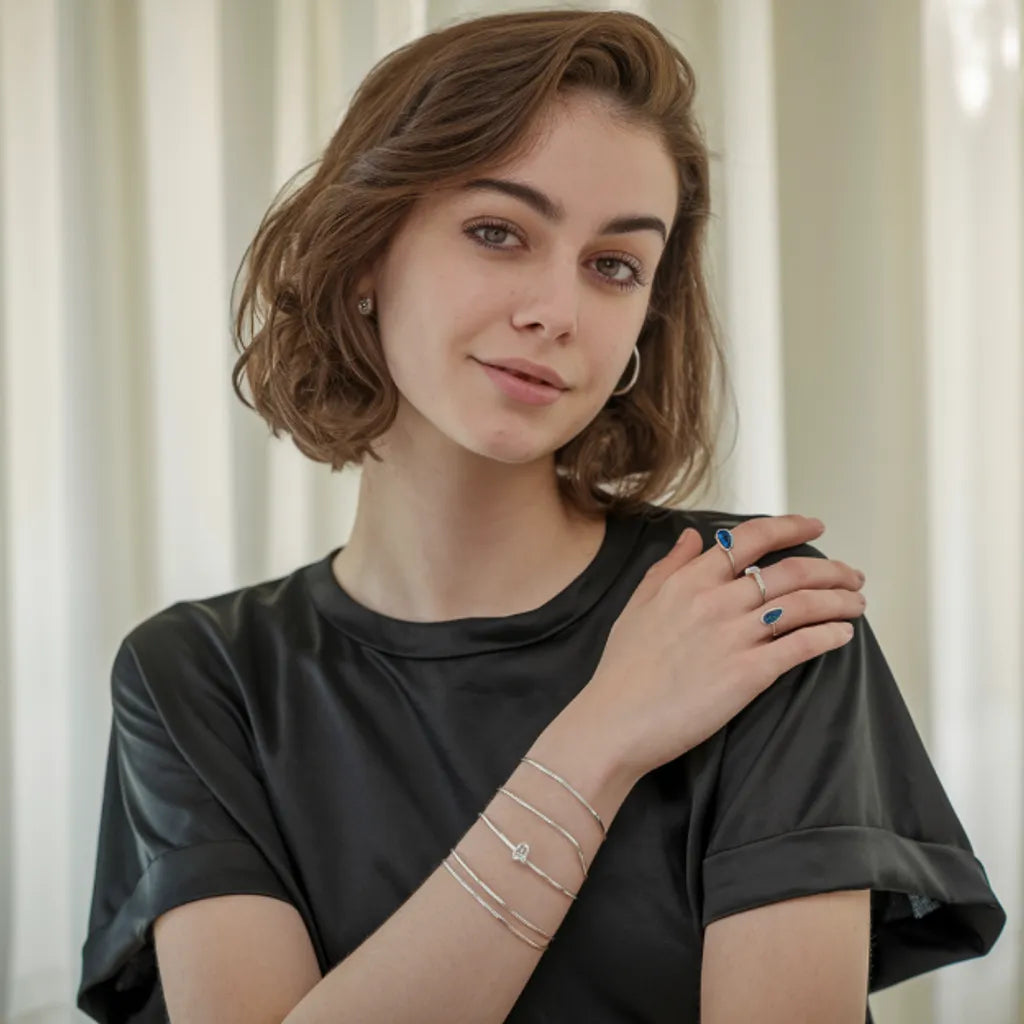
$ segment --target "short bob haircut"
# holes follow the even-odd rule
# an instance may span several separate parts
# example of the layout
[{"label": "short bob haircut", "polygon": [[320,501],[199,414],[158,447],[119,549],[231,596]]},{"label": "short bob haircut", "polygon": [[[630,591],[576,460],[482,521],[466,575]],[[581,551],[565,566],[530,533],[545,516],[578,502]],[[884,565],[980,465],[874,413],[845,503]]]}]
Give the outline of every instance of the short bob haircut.
[{"label": "short bob haircut", "polygon": [[[233,342],[240,352],[231,376],[238,398],[265,418],[275,438],[284,429],[304,454],[337,470],[377,455],[370,446],[394,421],[400,396],[386,365],[373,317],[357,314],[356,283],[382,256],[418,198],[440,187],[456,185],[526,153],[545,114],[561,97],[582,92],[602,100],[611,118],[658,133],[678,170],[679,203],[654,279],[646,321],[636,341],[642,362],[633,389],[610,399],[583,431],[553,453],[560,494],[585,515],[651,513],[648,502],[676,505],[703,483],[713,461],[717,413],[710,390],[718,359],[719,383],[726,383],[725,366],[701,261],[710,209],[708,149],[693,110],[695,78],[688,60],[649,21],[625,11],[533,10],[491,15],[446,25],[395,50],[375,65],[354,93],[344,117],[322,154],[281,188],[261,222],[234,279],[248,271],[233,322]],[[284,199],[289,184],[312,167],[312,178]],[[253,395],[251,404],[238,387],[243,372]]]}]

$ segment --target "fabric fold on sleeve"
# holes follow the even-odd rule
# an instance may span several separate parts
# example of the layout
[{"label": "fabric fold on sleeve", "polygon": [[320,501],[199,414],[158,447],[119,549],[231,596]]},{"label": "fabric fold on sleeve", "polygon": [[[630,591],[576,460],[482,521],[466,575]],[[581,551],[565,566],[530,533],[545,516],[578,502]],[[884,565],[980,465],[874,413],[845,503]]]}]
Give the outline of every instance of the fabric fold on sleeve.
[{"label": "fabric fold on sleeve", "polygon": [[703,870],[705,890],[704,927],[717,918],[774,902],[830,891],[870,889],[873,929],[871,991],[882,989],[914,976],[970,957],[984,955],[993,945],[1005,922],[1005,914],[993,898],[982,864],[970,853],[955,847],[909,839],[884,830],[860,826],[834,826],[796,831],[719,852],[705,859]]},{"label": "fabric fold on sleeve", "polygon": [[191,633],[175,608],[146,621],[123,641],[115,656],[111,677],[112,714],[96,854],[94,882],[76,1006],[97,1021],[164,1021],[166,1017],[151,930],[157,916],[176,906],[219,894],[260,894],[287,901],[305,911],[278,847],[264,789],[244,729],[244,711],[232,697],[230,682],[209,657],[208,645]]},{"label": "fabric fold on sleeve", "polygon": [[[99,1020],[125,1019],[124,1015],[135,1012],[152,1003],[155,985],[159,985],[152,932],[153,921],[170,908],[210,896],[247,893],[264,895],[290,902],[289,894],[249,841],[225,840],[169,850],[150,863],[127,900],[119,907],[113,918],[90,934],[83,948],[83,984],[79,993],[78,1008]],[[157,1005],[158,1015],[152,1019],[165,1024],[164,1009]]]}]

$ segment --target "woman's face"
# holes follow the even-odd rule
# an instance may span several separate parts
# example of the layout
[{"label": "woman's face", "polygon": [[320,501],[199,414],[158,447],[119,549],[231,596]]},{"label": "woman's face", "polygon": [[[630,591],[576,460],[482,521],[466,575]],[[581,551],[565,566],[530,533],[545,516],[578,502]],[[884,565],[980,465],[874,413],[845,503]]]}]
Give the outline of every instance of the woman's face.
[{"label": "woman's face", "polygon": [[[392,242],[376,275],[359,294],[373,290],[384,355],[401,397],[395,436],[421,437],[425,429],[437,440],[504,463],[525,463],[547,457],[578,434],[595,418],[632,363],[631,354],[647,313],[653,276],[665,244],[658,222],[670,232],[678,195],[674,166],[655,134],[617,124],[593,100],[576,97],[552,107],[549,129],[526,159],[486,173],[487,178],[507,180],[535,191],[533,202],[491,186],[438,191],[420,201]],[[484,364],[514,358],[525,359],[557,371],[566,386],[550,401],[539,405],[514,396],[506,374],[486,369]],[[641,224],[610,224],[624,218]]]}]

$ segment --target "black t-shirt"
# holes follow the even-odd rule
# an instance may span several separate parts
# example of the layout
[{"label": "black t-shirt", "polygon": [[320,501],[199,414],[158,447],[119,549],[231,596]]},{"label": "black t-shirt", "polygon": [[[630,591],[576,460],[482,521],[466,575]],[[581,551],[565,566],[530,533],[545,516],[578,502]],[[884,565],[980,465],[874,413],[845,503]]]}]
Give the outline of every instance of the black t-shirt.
[{"label": "black t-shirt", "polygon": [[[698,527],[708,550],[718,527],[734,527],[752,515],[650,507],[645,516],[609,517],[602,546],[586,569],[547,603],[518,615],[429,622],[399,621],[359,605],[333,578],[330,554],[285,576],[212,597],[177,602],[133,627],[116,652],[112,672],[112,718],[92,899],[76,1005],[97,1021],[165,1021],[153,944],[152,922],[170,907],[217,894],[258,893],[291,902],[305,922],[323,975],[359,946],[438,868],[538,736],[589,680],[603,652],[609,630],[650,565],[665,555],[687,524]],[[717,918],[764,904],[831,890],[872,889],[871,991],[990,950],[1006,916],[939,781],[870,625],[862,615],[851,642],[786,672],[705,743],[642,777],[614,817],[584,884],[508,1018],[512,1023],[698,1022],[703,928]],[[793,555],[827,556],[810,544],[763,557],[762,567]],[[453,885],[452,901],[471,896]]]}]

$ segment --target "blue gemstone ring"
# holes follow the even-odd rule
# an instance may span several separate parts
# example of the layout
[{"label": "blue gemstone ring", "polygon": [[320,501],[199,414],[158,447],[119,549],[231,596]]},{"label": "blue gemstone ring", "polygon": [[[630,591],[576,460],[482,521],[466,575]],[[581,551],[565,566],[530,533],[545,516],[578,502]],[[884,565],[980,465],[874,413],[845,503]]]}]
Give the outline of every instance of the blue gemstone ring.
[{"label": "blue gemstone ring", "polygon": [[760,617],[761,620],[764,624],[771,625],[773,639],[777,637],[775,622],[779,620],[783,614],[783,609],[780,607],[775,607],[765,611]]},{"label": "blue gemstone ring", "polygon": [[736,568],[734,558],[732,551],[733,543],[733,536],[730,530],[725,528],[721,528],[715,531],[715,539],[718,546],[728,555],[735,576]]}]

